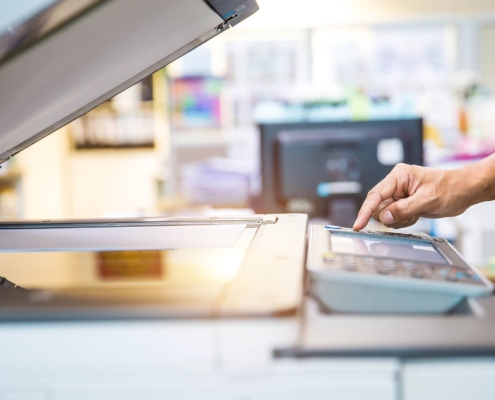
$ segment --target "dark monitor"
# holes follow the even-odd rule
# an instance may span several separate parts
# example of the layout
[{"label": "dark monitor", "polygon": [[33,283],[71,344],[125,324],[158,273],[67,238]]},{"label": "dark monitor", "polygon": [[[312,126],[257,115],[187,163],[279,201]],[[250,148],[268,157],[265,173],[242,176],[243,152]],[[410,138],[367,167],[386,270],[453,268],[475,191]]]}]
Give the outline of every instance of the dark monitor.
[{"label": "dark monitor", "polygon": [[368,191],[387,175],[398,162],[423,165],[423,128],[422,119],[303,123],[269,124],[261,124],[259,128],[261,137],[261,192],[253,205],[257,213],[303,212],[313,217],[327,218],[336,225],[351,226]]}]

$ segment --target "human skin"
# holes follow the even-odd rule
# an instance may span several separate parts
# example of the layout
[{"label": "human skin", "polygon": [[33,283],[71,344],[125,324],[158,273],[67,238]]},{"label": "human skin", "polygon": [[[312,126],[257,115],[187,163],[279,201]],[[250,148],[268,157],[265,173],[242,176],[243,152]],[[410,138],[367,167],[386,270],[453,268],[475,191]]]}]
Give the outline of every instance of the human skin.
[{"label": "human skin", "polygon": [[481,202],[495,199],[495,154],[478,162],[456,170],[444,170],[404,164],[398,164],[387,177],[375,186],[368,194],[359,212],[353,227],[354,230],[360,230],[364,228],[372,217],[391,228],[400,228],[412,225],[421,217],[432,218],[438,218],[455,216],[464,212],[468,207]]}]

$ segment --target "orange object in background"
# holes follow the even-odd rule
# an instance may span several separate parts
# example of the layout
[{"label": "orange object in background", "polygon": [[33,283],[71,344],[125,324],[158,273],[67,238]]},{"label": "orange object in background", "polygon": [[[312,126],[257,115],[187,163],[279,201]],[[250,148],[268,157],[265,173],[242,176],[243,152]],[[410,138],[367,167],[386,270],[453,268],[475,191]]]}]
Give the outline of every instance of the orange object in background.
[{"label": "orange object in background", "polygon": [[466,110],[463,106],[459,108],[458,120],[458,124],[459,130],[462,134],[466,135],[468,131],[468,119]]},{"label": "orange object in background", "polygon": [[434,142],[437,147],[443,147],[444,145],[443,140],[441,134],[438,129],[437,129],[431,125],[425,123],[424,128],[424,133],[423,133],[425,142],[427,140]]},{"label": "orange object in background", "polygon": [[121,279],[140,279],[161,278],[163,273],[161,251],[120,251],[118,252],[101,252],[97,253],[98,263],[98,273],[100,278],[104,280]]}]

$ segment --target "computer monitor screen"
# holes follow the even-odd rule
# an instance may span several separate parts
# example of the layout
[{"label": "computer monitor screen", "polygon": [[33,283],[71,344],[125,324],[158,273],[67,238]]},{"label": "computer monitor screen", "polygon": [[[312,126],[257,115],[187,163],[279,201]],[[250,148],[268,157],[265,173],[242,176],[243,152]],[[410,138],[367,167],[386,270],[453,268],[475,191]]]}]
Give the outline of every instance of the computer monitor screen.
[{"label": "computer monitor screen", "polygon": [[345,226],[351,225],[367,192],[388,174],[397,163],[401,162],[419,165],[423,165],[423,155],[422,142],[423,131],[421,118],[404,120],[360,121],[317,123],[273,124],[260,124],[261,142],[261,193],[254,206],[257,212],[303,212],[315,217],[327,218],[333,223]]}]

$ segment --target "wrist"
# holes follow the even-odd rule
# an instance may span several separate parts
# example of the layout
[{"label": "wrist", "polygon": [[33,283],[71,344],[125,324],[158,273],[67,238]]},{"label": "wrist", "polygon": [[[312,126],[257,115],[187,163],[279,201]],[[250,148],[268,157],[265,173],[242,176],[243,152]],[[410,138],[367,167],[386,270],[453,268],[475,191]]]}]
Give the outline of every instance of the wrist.
[{"label": "wrist", "polygon": [[476,163],[471,165],[464,167],[459,170],[460,174],[460,183],[467,196],[468,202],[468,207],[485,201],[493,200],[495,197],[495,189],[493,180],[484,164],[480,163]]}]

